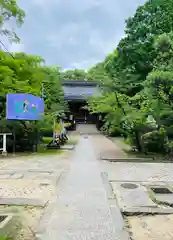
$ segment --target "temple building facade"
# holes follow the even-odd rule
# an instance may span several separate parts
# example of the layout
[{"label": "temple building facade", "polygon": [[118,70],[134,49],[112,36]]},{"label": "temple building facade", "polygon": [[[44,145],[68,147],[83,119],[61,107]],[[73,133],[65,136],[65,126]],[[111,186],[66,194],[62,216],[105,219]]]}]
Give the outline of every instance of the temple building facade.
[{"label": "temple building facade", "polygon": [[67,102],[68,102],[69,108],[69,115],[73,115],[76,122],[77,123],[88,123],[97,124],[98,126],[99,116],[96,114],[90,114],[88,110],[87,110],[85,106],[87,106],[87,100],[88,100],[90,96],[99,95],[100,95],[100,92],[96,82],[86,81],[72,80],[68,80],[70,81],[64,81],[63,83],[64,97]]}]

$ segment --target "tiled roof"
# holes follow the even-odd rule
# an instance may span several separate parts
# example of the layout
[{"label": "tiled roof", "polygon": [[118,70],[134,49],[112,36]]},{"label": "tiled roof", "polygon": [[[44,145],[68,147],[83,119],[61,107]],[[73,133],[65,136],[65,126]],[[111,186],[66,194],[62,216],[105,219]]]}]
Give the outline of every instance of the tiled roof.
[{"label": "tiled roof", "polygon": [[79,80],[64,80],[66,81],[62,81],[63,86],[86,86],[84,87],[89,86],[97,86],[97,83],[93,81],[89,81]]},{"label": "tiled roof", "polygon": [[97,87],[95,86],[96,87],[90,86],[63,86],[64,92],[65,101],[66,100],[76,100],[74,99],[79,100],[79,99],[83,100],[87,100],[90,96],[97,95],[99,94],[99,91]]}]

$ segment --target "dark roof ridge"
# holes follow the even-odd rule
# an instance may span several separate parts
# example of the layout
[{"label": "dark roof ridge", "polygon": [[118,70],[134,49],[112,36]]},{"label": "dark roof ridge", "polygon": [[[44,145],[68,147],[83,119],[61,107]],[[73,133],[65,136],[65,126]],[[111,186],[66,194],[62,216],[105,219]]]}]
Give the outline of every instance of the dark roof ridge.
[{"label": "dark roof ridge", "polygon": [[65,80],[63,81],[62,79],[62,85],[71,86],[96,86],[99,84],[96,82],[92,81],[78,80]]}]

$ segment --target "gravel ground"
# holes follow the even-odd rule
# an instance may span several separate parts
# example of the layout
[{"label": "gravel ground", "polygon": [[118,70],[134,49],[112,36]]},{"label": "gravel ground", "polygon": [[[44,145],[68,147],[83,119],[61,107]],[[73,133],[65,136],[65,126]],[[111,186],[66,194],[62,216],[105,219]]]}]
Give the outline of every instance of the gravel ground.
[{"label": "gravel ground", "polygon": [[154,216],[150,216],[132,217],[128,217],[129,224],[131,228],[132,236],[133,236],[132,239],[135,240],[172,240],[173,238],[173,225],[172,227],[173,219],[173,215],[158,215]]},{"label": "gravel ground", "polygon": [[[56,194],[57,187],[55,183],[55,176],[59,176],[62,171],[68,171],[70,164],[69,157],[72,151],[68,152],[66,150],[63,154],[59,155],[47,155],[27,156],[11,158],[12,157],[1,159],[0,162],[0,176],[6,179],[0,179],[0,197],[7,198],[20,198],[39,199],[43,199],[47,201],[52,201],[56,197],[57,193]],[[16,213],[20,217],[22,224],[19,230],[19,234],[16,236],[15,240],[34,240],[35,238],[33,230],[37,228],[39,220],[45,208],[37,207],[27,207],[19,206],[21,207],[4,206],[0,205],[0,213],[9,212]],[[23,179],[10,179],[8,172],[15,172],[23,175]],[[8,174],[3,175],[5,170]],[[51,172],[51,174],[48,173]]]},{"label": "gravel ground", "polygon": [[[117,182],[129,181],[130,182],[136,181],[143,182],[141,181],[147,182],[147,184],[155,182],[164,181],[165,183],[169,183],[173,181],[173,163],[132,163],[128,162],[120,163],[111,163],[107,161],[100,161],[101,171],[106,173],[107,171],[109,180]],[[173,215],[155,215],[153,216],[138,216],[128,217],[129,225],[133,235],[132,240],[173,240]],[[94,140],[96,144],[96,150],[97,152],[100,145],[102,150],[98,153],[102,156],[112,156],[116,157],[119,156],[123,156],[123,154],[120,147],[109,140],[100,136],[94,136]]]},{"label": "gravel ground", "polygon": [[40,184],[40,180],[33,180],[20,179],[16,180],[6,180],[0,181],[0,197],[11,198],[34,198],[40,199],[45,198],[43,199],[48,200],[51,198],[55,195],[55,186],[51,185],[44,185]]}]

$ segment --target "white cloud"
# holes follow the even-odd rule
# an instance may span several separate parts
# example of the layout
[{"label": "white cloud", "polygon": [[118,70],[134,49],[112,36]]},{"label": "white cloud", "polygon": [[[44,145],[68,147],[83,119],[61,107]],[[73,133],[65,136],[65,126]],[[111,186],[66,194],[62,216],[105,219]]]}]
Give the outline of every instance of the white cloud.
[{"label": "white cloud", "polygon": [[22,28],[18,30],[18,34],[21,38],[23,42],[19,44],[13,44],[8,48],[12,51],[26,51],[29,53],[39,55],[45,59],[47,64],[60,65],[63,69],[67,68],[88,68],[97,62],[102,61],[107,54],[113,51],[121,38],[124,34],[125,19],[133,15],[138,5],[144,4],[145,0],[108,0],[82,0],[82,2],[78,0],[18,0],[20,6],[25,10],[26,14],[25,22]]},{"label": "white cloud", "polygon": [[[59,0],[31,0],[28,2],[31,7],[34,8],[38,8],[38,14],[50,14],[52,10],[56,7],[58,7],[59,3]],[[19,1],[23,1],[25,0],[21,0]]]},{"label": "white cloud", "polygon": [[9,46],[9,51],[12,52],[24,52],[25,50],[24,44],[22,43],[17,43],[19,44],[13,43],[10,45]]},{"label": "white cloud", "polygon": [[71,68],[72,69],[77,69],[75,68],[80,69],[87,69],[91,66],[95,65],[98,61],[98,59],[96,58],[91,58],[89,59],[77,62],[72,63],[69,69]]},{"label": "white cloud", "polygon": [[71,44],[75,44],[77,40],[76,37],[80,30],[80,25],[74,24],[76,23],[72,23],[65,26],[61,28],[60,27],[58,32],[55,31],[55,29],[49,33],[49,31],[46,37],[46,41],[48,46],[59,49],[60,48],[66,43]]},{"label": "white cloud", "polygon": [[100,36],[99,32],[95,31],[96,32],[92,32],[90,36],[89,41],[91,47],[95,48],[96,51],[101,52],[105,55],[106,55],[115,48],[121,38],[121,36],[116,35],[109,40],[108,39],[106,43],[105,40],[106,39],[103,39],[101,35]]},{"label": "white cloud", "polygon": [[46,38],[46,45],[51,47],[56,48],[58,45],[59,35],[53,32],[51,34],[50,32]]}]

